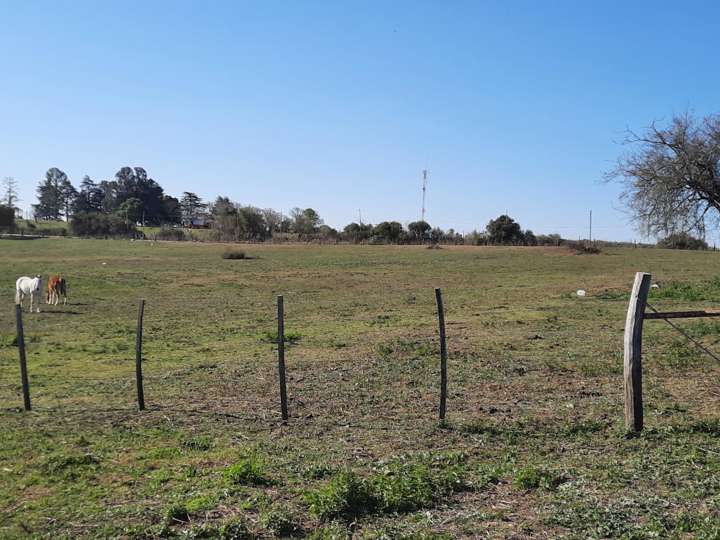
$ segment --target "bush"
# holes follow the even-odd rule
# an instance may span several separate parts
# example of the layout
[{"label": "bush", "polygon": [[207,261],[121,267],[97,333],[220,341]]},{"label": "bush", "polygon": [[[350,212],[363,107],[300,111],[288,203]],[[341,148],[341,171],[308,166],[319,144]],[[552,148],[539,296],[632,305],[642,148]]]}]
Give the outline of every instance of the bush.
[{"label": "bush", "polygon": [[134,226],[129,224],[119,216],[111,214],[91,213],[86,213],[82,212],[74,215],[70,223],[70,227],[73,233],[78,236],[89,237],[120,237],[137,236],[138,232]]},{"label": "bush", "polygon": [[568,247],[575,250],[579,254],[600,254],[601,250],[598,246],[591,242],[587,241],[568,241],[567,243]]},{"label": "bush", "polygon": [[180,228],[162,227],[154,236],[155,240],[178,241],[184,241],[189,240],[184,230]]},{"label": "bush", "polygon": [[15,211],[12,207],[0,204],[0,231],[7,231],[11,232],[15,230]]},{"label": "bush", "polygon": [[242,250],[230,249],[223,252],[222,257],[224,259],[237,260],[246,259],[246,253]]},{"label": "bush", "polygon": [[708,250],[708,245],[704,240],[694,237],[686,233],[682,232],[672,234],[657,242],[657,247],[669,249],[696,250]]}]

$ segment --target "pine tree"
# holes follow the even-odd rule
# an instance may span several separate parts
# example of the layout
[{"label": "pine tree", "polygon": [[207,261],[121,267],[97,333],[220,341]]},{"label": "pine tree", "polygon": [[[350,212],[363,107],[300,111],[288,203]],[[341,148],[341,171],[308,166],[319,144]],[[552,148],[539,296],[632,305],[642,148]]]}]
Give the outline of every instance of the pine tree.
[{"label": "pine tree", "polygon": [[41,182],[37,189],[38,199],[38,204],[33,205],[35,216],[36,219],[59,220],[65,208],[65,192],[69,183],[67,176],[64,172],[56,168],[51,168],[46,173],[45,180]]}]

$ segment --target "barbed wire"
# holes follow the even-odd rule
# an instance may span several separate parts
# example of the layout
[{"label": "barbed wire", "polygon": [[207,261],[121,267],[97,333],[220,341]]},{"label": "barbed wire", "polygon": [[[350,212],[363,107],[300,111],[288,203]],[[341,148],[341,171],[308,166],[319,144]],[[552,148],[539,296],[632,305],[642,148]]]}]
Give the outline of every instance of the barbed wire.
[{"label": "barbed wire", "polygon": [[[716,361],[720,362],[720,357],[719,357],[691,336],[680,327],[673,323],[669,320],[665,318],[661,319],[701,350]],[[656,313],[660,312],[647,302],[646,306]]]}]

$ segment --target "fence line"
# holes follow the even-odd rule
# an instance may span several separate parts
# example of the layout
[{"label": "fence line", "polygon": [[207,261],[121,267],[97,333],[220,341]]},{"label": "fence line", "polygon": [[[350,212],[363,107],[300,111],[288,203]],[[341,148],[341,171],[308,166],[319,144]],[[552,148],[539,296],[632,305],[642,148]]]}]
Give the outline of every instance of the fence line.
[{"label": "fence line", "polygon": [[[651,279],[651,273],[636,272],[625,322],[623,367],[624,395],[624,416],[627,429],[636,432],[642,431],[644,425],[643,408],[643,391],[642,348],[643,324],[645,320],[664,320],[709,355],[716,359],[720,358],[673,324],[667,319],[709,317],[720,317],[720,310],[706,310],[659,312],[648,303]],[[447,410],[448,376],[445,312],[441,288],[435,288],[440,350],[440,394],[438,415],[441,422],[445,421]],[[277,324],[278,378],[281,415],[284,423],[289,419],[286,374],[285,349],[284,300],[283,295],[277,295]],[[141,299],[138,304],[135,358],[135,376],[138,410],[146,410],[142,365],[143,325],[145,300]],[[21,305],[17,304],[15,309],[24,411],[31,411],[31,405]],[[68,376],[67,379],[106,384],[119,381],[129,384],[132,379],[121,376],[102,379]],[[165,379],[175,375],[170,372],[162,375],[150,376],[151,380]],[[0,384],[1,387],[17,389],[17,385]],[[652,313],[644,313],[647,307]],[[185,367],[177,372],[188,371]],[[44,395],[45,387],[40,383]],[[186,375],[193,375],[191,369]]]}]

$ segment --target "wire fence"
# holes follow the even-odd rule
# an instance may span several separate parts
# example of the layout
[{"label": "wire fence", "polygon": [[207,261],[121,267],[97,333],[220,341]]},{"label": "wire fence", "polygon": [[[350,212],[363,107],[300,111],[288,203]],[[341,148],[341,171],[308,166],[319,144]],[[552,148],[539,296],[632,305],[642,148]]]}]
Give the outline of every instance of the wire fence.
[{"label": "wire fence", "polygon": [[[299,395],[288,397],[285,351],[283,296],[277,298],[277,337],[274,343],[277,356],[277,364],[274,369],[265,363],[261,374],[229,363],[213,363],[211,367],[204,365],[184,366],[159,372],[156,364],[146,365],[142,354],[143,334],[144,300],[139,301],[135,339],[135,365],[126,363],[122,374],[113,373],[103,377],[60,372],[27,375],[21,306],[16,306],[17,338],[21,377],[7,374],[0,379],[0,411],[30,410],[67,412],[74,414],[91,409],[98,413],[104,410],[130,412],[134,409],[181,412],[187,415],[215,415],[230,418],[276,418],[277,410],[285,423],[292,415],[294,423],[301,420],[300,414],[291,415],[291,408],[308,410]],[[394,381],[398,395],[418,398],[433,404],[440,422],[444,422],[449,392],[445,315],[441,290],[435,289],[438,324],[439,354],[433,372],[421,384],[411,381]],[[352,399],[360,396],[372,401],[374,418],[382,418],[389,400],[387,391],[371,395],[351,383],[340,389],[338,382],[344,379],[343,367],[327,368],[322,381],[314,382],[317,393],[311,395],[313,399],[338,398],[343,407],[352,407]],[[720,361],[720,357],[667,318],[668,314],[660,312],[645,301],[641,312],[646,307],[653,312],[643,317],[663,320],[712,359]],[[627,408],[628,384],[632,389],[633,379],[628,377],[628,343],[626,335],[625,378]],[[377,372],[364,373],[365,377],[382,377],[379,367]],[[628,314],[633,308],[637,296],[632,292]],[[684,316],[682,312],[673,312],[672,318]],[[149,390],[147,405],[145,391],[146,384]],[[561,337],[563,332],[557,331],[557,337]]]}]

